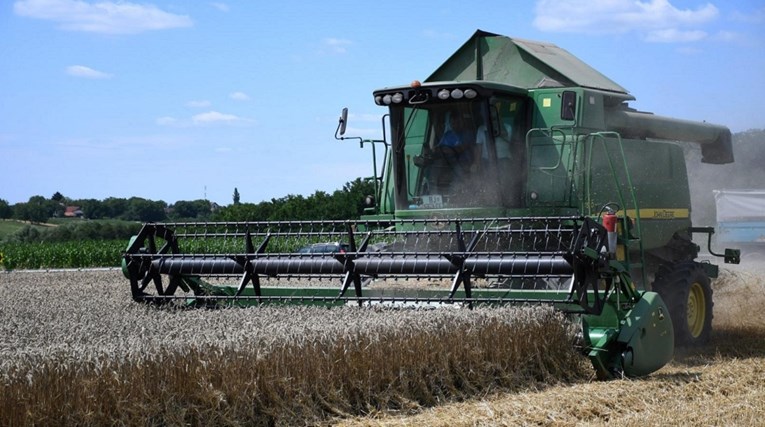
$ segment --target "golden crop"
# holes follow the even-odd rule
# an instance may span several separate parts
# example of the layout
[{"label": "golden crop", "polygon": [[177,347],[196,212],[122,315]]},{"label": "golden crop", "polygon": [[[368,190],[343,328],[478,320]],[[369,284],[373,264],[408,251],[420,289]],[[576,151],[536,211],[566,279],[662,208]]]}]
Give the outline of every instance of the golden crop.
[{"label": "golden crop", "polygon": [[127,281],[116,269],[100,271],[0,272],[0,425],[93,425],[114,424],[175,425],[179,424],[212,425],[322,423],[342,416],[410,409],[503,389],[516,389],[588,376],[590,369],[572,347],[573,331],[562,315],[544,307],[459,309],[416,309],[292,307],[265,307],[218,309],[182,309],[158,308],[132,302]]}]

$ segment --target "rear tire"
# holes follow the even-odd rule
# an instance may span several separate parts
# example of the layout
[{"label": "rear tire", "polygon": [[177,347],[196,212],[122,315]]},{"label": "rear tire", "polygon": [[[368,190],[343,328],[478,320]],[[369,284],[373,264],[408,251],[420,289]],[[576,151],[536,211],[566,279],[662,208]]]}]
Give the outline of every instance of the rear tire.
[{"label": "rear tire", "polygon": [[704,344],[709,341],[712,328],[713,309],[712,292],[709,278],[703,268],[697,262],[682,262],[669,267],[660,269],[652,286],[653,290],[659,294],[668,308],[673,324],[675,335],[675,344],[682,346],[695,346]]}]

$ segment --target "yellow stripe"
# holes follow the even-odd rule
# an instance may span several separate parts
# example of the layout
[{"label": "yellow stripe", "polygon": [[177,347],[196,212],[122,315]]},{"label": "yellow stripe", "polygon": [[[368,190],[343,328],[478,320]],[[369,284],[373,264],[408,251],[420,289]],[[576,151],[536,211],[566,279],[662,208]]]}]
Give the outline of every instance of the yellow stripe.
[{"label": "yellow stripe", "polygon": [[[641,208],[639,211],[641,219],[657,219],[661,220],[682,219],[690,217],[690,211],[686,208]],[[628,209],[626,212],[627,216],[634,218],[636,215],[634,209]]]}]

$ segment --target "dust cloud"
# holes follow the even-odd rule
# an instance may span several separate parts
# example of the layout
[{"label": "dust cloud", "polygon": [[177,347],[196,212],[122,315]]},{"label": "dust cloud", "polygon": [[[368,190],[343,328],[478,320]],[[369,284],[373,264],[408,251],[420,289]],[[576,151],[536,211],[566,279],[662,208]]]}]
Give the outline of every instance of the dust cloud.
[{"label": "dust cloud", "polygon": [[[714,318],[713,328],[747,328],[752,327],[765,330],[765,243],[761,245],[742,246],[734,242],[721,242],[713,235],[712,250],[719,253],[726,247],[741,249],[741,265],[722,264],[722,259],[703,254],[707,249],[707,237],[702,234],[696,234],[693,239],[702,249],[701,259],[720,265],[720,276],[713,281]],[[734,163],[722,165],[702,163],[700,146],[693,144],[684,144],[686,163],[688,174],[692,208],[693,226],[716,226],[716,212],[714,190],[753,189],[765,189],[765,174],[762,169],[762,165],[765,160],[765,129],[733,133]]]},{"label": "dust cloud", "polygon": [[751,256],[743,259],[741,265],[721,265],[720,276],[712,282],[713,289],[714,311],[713,328],[724,327],[752,327],[765,330],[765,256]]},{"label": "dust cloud", "polygon": [[716,222],[716,212],[714,194],[713,190],[752,189],[765,189],[765,174],[762,169],[762,165],[765,160],[765,129],[734,133],[732,137],[734,163],[721,165],[701,163],[701,148],[698,144],[683,143],[691,197],[693,222],[695,226],[714,226]]}]

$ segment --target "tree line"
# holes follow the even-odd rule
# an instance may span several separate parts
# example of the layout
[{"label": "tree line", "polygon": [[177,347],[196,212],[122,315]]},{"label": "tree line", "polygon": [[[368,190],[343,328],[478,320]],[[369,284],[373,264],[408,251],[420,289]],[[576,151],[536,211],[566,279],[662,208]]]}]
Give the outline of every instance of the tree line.
[{"label": "tree line", "polygon": [[177,201],[173,204],[136,197],[126,198],[109,197],[103,200],[91,199],[70,199],[57,192],[49,198],[38,195],[30,197],[29,201],[10,205],[6,200],[0,199],[0,219],[13,219],[42,224],[51,218],[65,217],[67,208],[76,207],[78,212],[72,214],[87,219],[112,219],[145,222],[176,221],[253,221],[280,220],[317,220],[322,219],[337,220],[358,218],[363,212],[365,197],[374,193],[374,183],[368,179],[357,178],[332,193],[317,191],[310,196],[290,195],[256,203],[241,203],[238,189],[234,188],[233,203],[227,206],[220,206],[208,200]]}]

